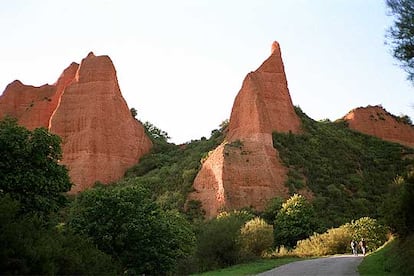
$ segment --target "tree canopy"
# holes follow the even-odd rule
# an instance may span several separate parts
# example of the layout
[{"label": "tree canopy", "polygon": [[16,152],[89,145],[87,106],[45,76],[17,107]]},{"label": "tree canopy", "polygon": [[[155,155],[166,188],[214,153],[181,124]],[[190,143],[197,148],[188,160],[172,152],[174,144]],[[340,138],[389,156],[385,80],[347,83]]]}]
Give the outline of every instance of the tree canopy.
[{"label": "tree canopy", "polygon": [[314,211],[311,204],[301,195],[296,194],[291,197],[283,204],[281,209],[276,216],[274,228],[275,242],[278,245],[282,245],[290,247],[294,247],[297,241],[309,237],[316,229],[314,215]]},{"label": "tree canopy", "polygon": [[195,243],[195,237],[188,223],[177,213],[172,211],[168,212],[162,210],[152,199],[148,191],[140,186],[115,186],[113,187],[99,187],[91,190],[85,191],[77,197],[71,209],[69,225],[77,232],[90,237],[99,249],[111,255],[115,260],[119,260],[124,270],[130,273],[158,275],[173,271],[178,260],[192,253]]},{"label": "tree canopy", "polygon": [[414,83],[414,1],[410,0],[385,0],[390,11],[390,14],[394,16],[394,24],[388,31],[388,40],[391,45],[394,57],[401,62],[401,65],[408,74],[408,79]]},{"label": "tree canopy", "polygon": [[70,191],[71,184],[67,168],[59,163],[62,156],[60,144],[61,140],[59,136],[50,133],[44,128],[40,128],[30,131],[23,127],[18,125],[16,120],[11,118],[6,118],[0,121],[0,192],[6,194],[19,201],[23,212],[38,211],[45,213],[58,210],[65,200],[64,192]]}]

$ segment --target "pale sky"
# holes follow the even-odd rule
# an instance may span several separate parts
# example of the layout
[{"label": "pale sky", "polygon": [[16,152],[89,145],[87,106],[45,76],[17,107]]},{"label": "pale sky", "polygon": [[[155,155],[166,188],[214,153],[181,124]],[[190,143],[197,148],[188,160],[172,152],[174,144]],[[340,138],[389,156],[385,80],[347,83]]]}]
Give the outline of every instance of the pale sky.
[{"label": "pale sky", "polygon": [[79,63],[91,50],[97,55],[108,55],[114,63],[122,93],[129,106],[137,109],[140,121],[149,121],[169,134],[172,142],[179,143],[210,136],[211,131],[217,128],[222,121],[229,118],[234,100],[247,73],[256,70],[270,54],[271,44],[275,40],[280,43],[290,92],[294,105],[299,105],[307,115],[316,120],[328,118],[334,120],[344,116],[347,112],[356,107],[379,104],[395,115],[405,114],[414,119],[414,86],[406,80],[406,74],[391,55],[390,48],[384,44],[386,30],[392,23],[392,18],[388,16],[384,0],[154,0],[69,0],[0,0],[0,94],[12,80],[18,79],[25,84],[38,86],[48,83],[54,83],[65,68],[73,61]]}]

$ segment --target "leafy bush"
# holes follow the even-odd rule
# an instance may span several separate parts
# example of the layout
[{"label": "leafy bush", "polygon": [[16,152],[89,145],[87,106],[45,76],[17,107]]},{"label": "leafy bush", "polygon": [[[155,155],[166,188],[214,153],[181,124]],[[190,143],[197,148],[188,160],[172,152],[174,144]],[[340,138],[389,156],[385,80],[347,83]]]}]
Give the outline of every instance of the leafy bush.
[{"label": "leafy bush", "polygon": [[92,239],[99,249],[111,255],[122,263],[124,271],[131,273],[144,274],[163,274],[174,271],[178,261],[182,258],[192,254],[195,243],[195,237],[189,225],[178,213],[171,211],[165,212],[152,200],[148,191],[138,186],[113,187],[97,188],[85,191],[76,198],[71,209],[69,224],[78,232],[88,236]]},{"label": "leafy bush", "polygon": [[199,262],[199,267],[200,271],[204,271],[233,265],[241,261],[240,250],[240,245],[238,242],[241,227],[248,221],[253,218],[253,216],[244,211],[229,212],[231,213],[224,212],[220,214],[215,218],[201,225],[197,237],[197,251],[196,255]]},{"label": "leafy bush", "polygon": [[342,226],[338,228],[333,228],[322,234],[315,233],[307,239],[298,241],[297,246],[294,251],[295,254],[302,257],[307,256],[323,256],[337,254],[343,254],[349,252],[350,242],[352,239],[352,233],[348,227]]},{"label": "leafy bush", "polygon": [[119,273],[118,268],[110,256],[100,251],[85,237],[72,233],[66,226],[60,231],[52,221],[46,221],[32,213],[21,215],[20,204],[7,195],[0,196],[0,275],[16,274],[25,275],[29,274],[46,275],[115,275]]},{"label": "leafy bush", "polygon": [[307,239],[298,241],[297,246],[293,252],[299,256],[321,256],[337,254],[343,254],[350,251],[350,241],[355,240],[359,241],[363,238],[367,243],[367,247],[372,250],[375,250],[385,242],[387,238],[386,236],[387,232],[385,227],[381,225],[374,219],[366,217],[345,224],[337,228],[333,228],[326,231],[325,233],[321,234],[316,233]]},{"label": "leafy bush", "polygon": [[367,217],[363,217],[350,223],[345,225],[345,226],[349,228],[352,234],[353,239],[359,241],[362,239],[366,240],[367,246],[370,250],[374,250],[380,247],[387,239],[387,228],[379,223],[378,223],[376,219],[371,218]]},{"label": "leafy bush", "polygon": [[72,185],[70,181],[66,167],[58,163],[61,157],[60,137],[50,133],[44,128],[40,128],[30,131],[23,127],[18,125],[16,119],[6,118],[0,121],[0,191],[7,193],[14,199],[18,200],[21,203],[20,208],[22,212],[32,212],[37,213],[41,212],[46,215],[57,210],[64,205],[66,199],[63,193],[69,191]]},{"label": "leafy bush", "polygon": [[274,228],[275,244],[279,246],[283,245],[291,248],[295,246],[297,241],[309,237],[316,229],[314,213],[312,206],[303,196],[295,194],[282,204],[282,207],[276,216],[274,223]]},{"label": "leafy bush", "polygon": [[400,177],[395,180],[390,187],[390,191],[385,200],[382,206],[381,210],[384,217],[385,221],[391,228],[393,232],[403,237],[407,236],[414,233],[414,214],[412,210],[414,210],[414,172],[410,171],[404,179],[404,177]]},{"label": "leafy bush", "polygon": [[282,198],[280,197],[276,197],[268,201],[263,212],[262,212],[260,216],[269,224],[273,224],[278,212],[279,212],[281,208],[284,201],[286,201]]},{"label": "leafy bush", "polygon": [[247,259],[249,256],[258,257],[266,250],[270,248],[273,244],[274,240],[273,233],[273,229],[272,225],[267,224],[263,219],[257,217],[253,219],[245,223],[245,224],[240,230],[240,234],[239,241],[241,253]]}]

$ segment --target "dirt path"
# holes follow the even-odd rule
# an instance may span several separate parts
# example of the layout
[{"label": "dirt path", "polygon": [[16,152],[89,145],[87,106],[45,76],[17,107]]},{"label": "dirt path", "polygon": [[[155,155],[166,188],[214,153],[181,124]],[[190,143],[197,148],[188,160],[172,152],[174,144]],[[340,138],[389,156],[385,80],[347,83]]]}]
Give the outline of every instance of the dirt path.
[{"label": "dirt path", "polygon": [[337,255],[335,256],[315,259],[296,262],[290,263],[286,265],[281,266],[272,270],[259,274],[257,274],[261,276],[282,275],[287,275],[292,276],[297,275],[304,276],[313,275],[317,276],[322,275],[333,275],[337,276],[342,275],[359,275],[357,268],[363,259],[362,255],[357,257],[352,255]]}]

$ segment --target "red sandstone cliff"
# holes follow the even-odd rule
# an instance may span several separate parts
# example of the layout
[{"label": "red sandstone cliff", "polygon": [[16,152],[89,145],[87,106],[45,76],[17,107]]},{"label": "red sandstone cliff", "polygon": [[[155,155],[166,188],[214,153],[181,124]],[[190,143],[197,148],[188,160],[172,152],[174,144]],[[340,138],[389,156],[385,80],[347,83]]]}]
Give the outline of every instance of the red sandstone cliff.
[{"label": "red sandstone cliff", "polygon": [[196,177],[193,186],[195,190],[188,199],[200,200],[208,218],[215,215],[222,209],[234,209],[249,206],[259,209],[263,208],[268,200],[276,196],[288,196],[288,191],[284,184],[286,177],[287,169],[282,165],[277,152],[273,146],[272,135],[273,131],[299,133],[301,128],[300,120],[294,110],[288,89],[279,44],[275,41],[272,46],[272,52],[269,58],[254,72],[249,73],[246,77],[234,103],[229,123],[229,130],[225,142],[212,152],[208,159],[204,162],[202,168]]},{"label": "red sandstone cliff", "polygon": [[360,107],[353,110],[343,117],[344,120],[348,122],[350,128],[363,133],[381,138],[381,139],[401,144],[410,147],[414,147],[414,127],[404,123],[399,120],[380,106],[368,106],[364,108]]},{"label": "red sandstone cliff", "polygon": [[55,84],[38,87],[23,85],[20,81],[15,81],[9,85],[0,97],[0,118],[9,115],[17,118],[19,123],[31,129],[42,126],[48,128],[52,132],[62,137],[63,141],[62,145],[63,155],[62,163],[68,166],[71,179],[75,185],[71,188],[72,193],[81,191],[91,186],[97,181],[108,183],[121,178],[127,168],[137,163],[140,157],[149,151],[153,145],[146,135],[143,126],[132,117],[127,105],[121,94],[118,83],[114,66],[108,56],[96,56],[91,52],[80,64],[72,63],[61,75]]}]

